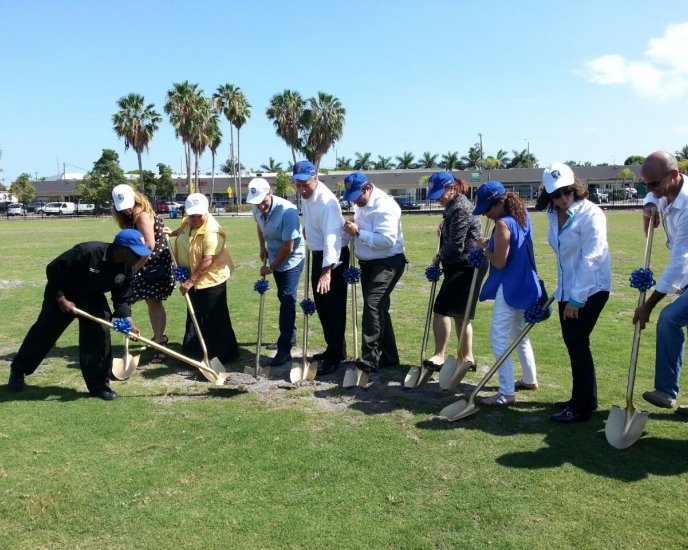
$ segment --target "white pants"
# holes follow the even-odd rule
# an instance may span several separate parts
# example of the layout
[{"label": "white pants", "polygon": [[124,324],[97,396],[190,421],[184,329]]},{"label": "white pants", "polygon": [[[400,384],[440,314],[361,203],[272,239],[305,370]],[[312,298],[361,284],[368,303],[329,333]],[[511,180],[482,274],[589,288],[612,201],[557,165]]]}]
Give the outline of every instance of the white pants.
[{"label": "white pants", "polygon": [[[490,333],[490,338],[495,358],[499,358],[508,348],[510,344],[520,333],[527,324],[523,315],[525,310],[513,308],[506,303],[504,298],[501,284],[496,294]],[[518,345],[516,349],[521,367],[523,372],[522,379],[524,383],[533,384],[537,382],[536,368],[534,355],[527,335]],[[499,369],[499,392],[505,395],[513,396],[515,392],[514,383],[514,368],[511,355],[502,364]]]}]

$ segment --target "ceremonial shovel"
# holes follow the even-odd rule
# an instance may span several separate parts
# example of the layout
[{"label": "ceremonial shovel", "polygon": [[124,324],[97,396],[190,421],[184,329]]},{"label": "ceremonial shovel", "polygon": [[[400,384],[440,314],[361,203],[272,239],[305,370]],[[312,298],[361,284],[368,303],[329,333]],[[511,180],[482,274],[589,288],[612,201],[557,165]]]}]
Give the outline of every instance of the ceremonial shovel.
[{"label": "ceremonial shovel", "polygon": [[[217,372],[203,363],[187,357],[167,347],[129,331],[125,336],[140,341],[149,346],[175,358],[199,369],[206,378],[218,386],[222,386],[228,375],[226,372]],[[72,311],[78,315],[110,328],[115,328],[113,324],[98,317],[92,315],[75,307]]]},{"label": "ceremonial shovel", "polygon": [[[434,279],[431,283],[431,287],[424,329],[420,354],[419,366],[415,366],[410,368],[404,380],[404,387],[409,389],[419,387],[428,382],[432,375],[432,370],[425,368],[423,364],[428,339],[437,283]],[[436,256],[439,251],[441,243],[441,238],[438,242],[438,248]]]},{"label": "ceremonial shovel", "polygon": [[[317,361],[308,362],[307,356],[308,340],[308,321],[309,315],[304,308],[303,331],[303,344],[302,357],[300,361],[293,361],[290,373],[290,381],[293,383],[303,380],[313,381],[316,377],[318,364]],[[306,243],[305,246],[305,253],[306,257],[305,262],[304,293],[304,301],[309,301],[310,269],[310,259],[311,253]]]},{"label": "ceremonial shovel", "polygon": [[[345,388],[356,386],[365,388],[368,382],[369,373],[354,366],[347,368],[342,385]],[[352,299],[351,306],[352,326],[354,350],[354,359],[359,352],[358,331],[357,293],[357,282],[352,283]],[[352,238],[351,242],[350,267],[354,267],[355,257],[355,248],[354,241]]]},{"label": "ceremonial shovel", "polygon": [[[203,363],[206,369],[201,371],[208,380],[214,382],[215,380],[205,373],[208,370],[213,371],[216,376],[227,372],[220,360],[216,357],[209,361],[207,349],[200,327],[188,292],[184,294],[188,311],[193,323],[195,331],[201,347],[203,355]],[[166,233],[165,237],[174,268],[178,267],[168,235]],[[144,341],[144,339],[139,337],[139,340]]]},{"label": "ceremonial shovel", "polygon": [[[527,324],[521,332],[508,348],[497,360],[478,383],[467,400],[461,399],[449,405],[441,410],[438,416],[444,418],[449,421],[459,420],[477,412],[478,408],[475,404],[474,400],[478,393],[487,383],[496,371],[525,337],[535,323],[533,322]],[[545,310],[549,308],[554,300],[554,296],[552,296],[541,309]]]},{"label": "ceremonial shovel", "polygon": [[[606,423],[605,430],[606,439],[610,445],[618,449],[624,449],[629,447],[639,439],[649,416],[648,412],[637,411],[633,405],[633,396],[641,330],[639,323],[635,323],[626,394],[626,408],[622,409],[616,406],[612,406]],[[652,219],[649,224],[646,242],[644,264],[645,269],[649,268],[654,227]],[[644,306],[646,291],[642,290],[639,295],[638,308]]]},{"label": "ceremonial shovel", "polygon": [[[258,376],[269,378],[270,374],[270,366],[260,366],[260,360],[263,329],[264,309],[265,293],[261,292],[259,300],[259,311],[257,335],[257,340],[255,362],[255,367],[248,366],[244,367],[244,374],[248,374],[257,378]],[[267,258],[263,263],[264,268],[267,264]],[[265,276],[263,275],[261,280],[265,281]]]}]

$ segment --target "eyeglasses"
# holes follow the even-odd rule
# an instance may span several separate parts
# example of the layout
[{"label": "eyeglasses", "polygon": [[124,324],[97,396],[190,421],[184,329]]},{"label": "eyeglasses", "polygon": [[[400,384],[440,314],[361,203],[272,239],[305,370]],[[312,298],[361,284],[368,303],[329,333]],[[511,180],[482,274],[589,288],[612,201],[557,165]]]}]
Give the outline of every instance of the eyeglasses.
[{"label": "eyeglasses", "polygon": [[666,176],[673,172],[673,169],[668,171],[658,180],[650,182],[645,182],[645,184],[648,190],[655,187],[659,187],[663,181]]},{"label": "eyeglasses", "polygon": [[549,194],[550,199],[558,199],[562,197],[563,196],[567,196],[573,193],[574,191],[572,187],[566,187],[558,189],[554,192]]}]

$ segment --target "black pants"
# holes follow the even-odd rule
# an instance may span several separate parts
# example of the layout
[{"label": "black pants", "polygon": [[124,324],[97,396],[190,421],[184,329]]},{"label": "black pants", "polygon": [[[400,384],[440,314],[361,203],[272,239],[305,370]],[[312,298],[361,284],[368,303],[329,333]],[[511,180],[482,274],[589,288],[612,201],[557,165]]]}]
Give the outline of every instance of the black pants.
[{"label": "black pants", "polygon": [[[239,355],[238,343],[232,325],[227,303],[226,281],[215,286],[202,289],[192,288],[189,293],[191,301],[207,349],[209,360],[216,356],[223,364],[236,359]],[[187,311],[186,328],[182,349],[184,354],[199,360],[204,356],[190,315]]]},{"label": "black pants", "polygon": [[609,297],[609,291],[600,291],[588,298],[584,307],[580,308],[578,314],[578,319],[563,319],[563,313],[567,302],[559,302],[559,315],[563,339],[566,345],[570,359],[572,376],[571,408],[576,412],[585,413],[591,412],[597,408],[597,389],[594,362],[590,348],[590,335]]},{"label": "black pants", "polygon": [[342,248],[340,252],[340,264],[331,273],[330,292],[323,294],[317,292],[317,284],[322,271],[323,251],[312,251],[311,286],[318,316],[323,330],[323,334],[326,344],[325,359],[332,363],[337,364],[346,358],[346,342],[345,338],[346,324],[346,313],[348,284],[344,278],[344,272],[349,263],[349,246]]},{"label": "black pants", "polygon": [[[35,371],[63,333],[76,317],[70,313],[61,313],[54,296],[44,298],[38,318],[27,334],[11,365],[12,369],[30,375]],[[112,365],[112,354],[110,329],[80,316],[79,321],[79,358],[82,374],[89,391],[93,393],[109,388],[108,376]],[[67,297],[80,309],[106,320],[111,320],[111,312],[105,295],[101,294],[79,299]]]},{"label": "black pants", "polygon": [[364,303],[362,318],[362,359],[370,363],[375,367],[389,365],[399,365],[399,358],[392,321],[389,314],[390,302],[390,296],[402,274],[406,263],[404,253],[387,258],[375,260],[360,261],[361,269],[361,284]]}]

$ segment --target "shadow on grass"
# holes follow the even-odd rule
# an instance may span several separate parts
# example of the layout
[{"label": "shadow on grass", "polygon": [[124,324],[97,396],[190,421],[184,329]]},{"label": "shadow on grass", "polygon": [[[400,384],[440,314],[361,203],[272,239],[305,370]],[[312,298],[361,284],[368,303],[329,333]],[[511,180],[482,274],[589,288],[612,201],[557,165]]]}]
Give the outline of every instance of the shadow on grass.
[{"label": "shadow on grass", "polygon": [[0,392],[0,403],[16,401],[62,401],[66,402],[84,398],[91,398],[90,394],[72,389],[59,386],[35,386],[27,385],[23,391],[17,392],[10,392],[5,385]]},{"label": "shadow on grass", "polygon": [[[681,475],[688,471],[688,463],[685,459],[688,449],[688,440],[671,440],[647,436],[647,431],[630,449],[617,450],[608,444],[604,431],[609,410],[596,411],[590,421],[568,425],[557,424],[548,419],[552,412],[550,403],[521,403],[502,409],[481,408],[473,415],[451,423],[439,418],[435,418],[417,423],[419,429],[440,430],[479,430],[499,436],[510,436],[520,434],[543,434],[543,446],[533,451],[507,453],[496,459],[497,463],[513,469],[540,469],[555,468],[569,464],[596,475],[626,481],[639,481],[651,475],[672,476]],[[540,408],[544,414],[536,414]]]}]

